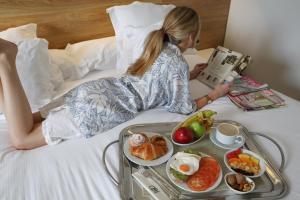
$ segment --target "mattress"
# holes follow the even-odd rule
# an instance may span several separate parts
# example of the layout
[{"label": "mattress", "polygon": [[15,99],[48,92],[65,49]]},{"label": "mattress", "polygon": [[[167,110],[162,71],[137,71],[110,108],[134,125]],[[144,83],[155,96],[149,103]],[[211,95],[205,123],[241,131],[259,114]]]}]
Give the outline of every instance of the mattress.
[{"label": "mattress", "polygon": [[[168,122],[175,122],[184,120],[187,116],[174,113],[170,113],[158,108],[140,113],[136,118],[120,125],[106,132],[87,139],[77,139],[66,141],[54,146],[45,146],[31,150],[25,151],[18,151],[13,148],[10,143],[5,119],[0,119],[0,199],[11,199],[15,200],[22,199],[38,200],[55,199],[120,199],[118,189],[111,181],[109,177],[106,173],[102,161],[102,153],[106,145],[115,140],[117,140],[122,129],[132,124],[145,123]],[[263,133],[275,138],[283,148],[287,159],[284,174],[291,189],[285,199],[300,199],[300,190],[298,186],[300,182],[299,176],[300,172],[299,165],[300,164],[298,152],[300,152],[300,125],[299,127],[300,102],[281,94],[280,95],[286,100],[287,106],[281,108],[269,110],[249,112],[244,112],[231,103],[227,97],[223,97],[204,107],[204,109],[212,109],[218,112],[216,120],[234,120],[246,126],[249,130]],[[79,84],[86,81],[108,76],[119,76],[118,72],[114,69],[109,70],[93,72],[81,80],[66,82],[56,93],[57,97]],[[119,154],[118,145],[114,145],[108,151],[107,162],[111,171],[116,178],[118,174],[118,156]],[[194,98],[203,96],[211,89],[196,80],[192,80],[190,84],[191,93]],[[260,138],[257,138],[260,144],[264,146],[266,151],[275,161],[275,165],[279,166],[280,159],[280,155],[278,151],[270,142]],[[190,59],[189,63],[196,62]]]}]

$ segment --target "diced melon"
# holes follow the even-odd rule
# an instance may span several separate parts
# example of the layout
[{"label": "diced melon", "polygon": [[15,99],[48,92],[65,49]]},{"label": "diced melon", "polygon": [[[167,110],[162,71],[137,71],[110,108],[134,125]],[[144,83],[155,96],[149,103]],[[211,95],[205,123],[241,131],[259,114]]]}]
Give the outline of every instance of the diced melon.
[{"label": "diced melon", "polygon": [[230,158],[228,161],[229,164],[234,163],[240,163],[240,159],[238,158]]},{"label": "diced melon", "polygon": [[247,154],[241,153],[243,154],[239,154],[238,156],[242,161],[246,161],[246,162],[250,161],[250,156]]},{"label": "diced melon", "polygon": [[251,156],[251,161],[255,163],[257,165],[259,165],[259,159],[255,158],[256,157]]}]

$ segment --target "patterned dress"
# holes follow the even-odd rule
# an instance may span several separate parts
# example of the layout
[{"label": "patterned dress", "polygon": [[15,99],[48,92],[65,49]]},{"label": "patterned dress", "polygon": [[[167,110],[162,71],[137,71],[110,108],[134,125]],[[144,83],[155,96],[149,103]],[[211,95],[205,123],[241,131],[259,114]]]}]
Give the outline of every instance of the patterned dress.
[{"label": "patterned dress", "polygon": [[141,78],[128,75],[125,75],[120,78],[103,78],[93,81],[87,82],[73,89],[65,95],[66,108],[69,110],[74,121],[78,126],[81,133],[88,137],[98,133],[103,132],[135,117],[140,112],[151,108],[162,107],[168,111],[183,114],[188,114],[196,110],[196,106],[190,95],[188,83],[189,83],[189,68],[178,47],[170,43],[165,43],[164,48],[149,70]]}]

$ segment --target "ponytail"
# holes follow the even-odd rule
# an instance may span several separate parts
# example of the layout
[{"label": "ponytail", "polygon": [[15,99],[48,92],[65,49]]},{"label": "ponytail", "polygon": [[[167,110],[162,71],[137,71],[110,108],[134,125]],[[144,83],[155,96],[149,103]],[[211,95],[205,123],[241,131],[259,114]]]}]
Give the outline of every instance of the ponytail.
[{"label": "ponytail", "polygon": [[199,18],[197,14],[193,9],[186,7],[176,7],[168,13],[164,21],[164,23],[161,29],[151,32],[147,38],[143,52],[141,56],[137,59],[135,63],[128,68],[127,73],[131,75],[140,77],[144,75],[147,70],[151,67],[161,52],[164,45],[164,41],[168,41],[175,45],[179,45],[182,41],[186,39],[193,33],[198,33],[200,29],[200,23]]},{"label": "ponytail", "polygon": [[164,41],[165,33],[163,29],[164,28],[161,28],[150,33],[146,41],[146,44],[143,52],[140,58],[133,64],[128,68],[127,73],[134,76],[143,76],[146,71],[151,67],[155,60],[159,55],[162,50]]}]

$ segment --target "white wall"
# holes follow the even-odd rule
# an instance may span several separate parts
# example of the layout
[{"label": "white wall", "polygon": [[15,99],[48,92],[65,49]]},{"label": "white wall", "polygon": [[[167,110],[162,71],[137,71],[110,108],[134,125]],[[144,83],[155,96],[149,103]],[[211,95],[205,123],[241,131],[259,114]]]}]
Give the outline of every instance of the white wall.
[{"label": "white wall", "polygon": [[246,69],[245,73],[250,75],[259,81],[268,83],[273,88],[293,98],[300,100],[300,0],[231,0],[231,4],[226,33],[224,46],[229,48],[253,56],[253,63]]}]

